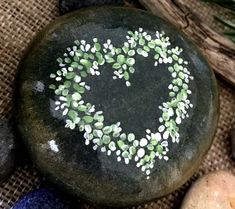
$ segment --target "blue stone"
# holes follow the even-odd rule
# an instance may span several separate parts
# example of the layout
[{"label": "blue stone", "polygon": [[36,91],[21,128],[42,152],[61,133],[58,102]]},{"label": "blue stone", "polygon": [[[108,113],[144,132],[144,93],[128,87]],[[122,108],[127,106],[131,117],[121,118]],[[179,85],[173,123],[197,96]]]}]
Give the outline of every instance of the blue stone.
[{"label": "blue stone", "polygon": [[52,189],[39,189],[28,194],[19,200],[12,209],[56,209],[68,209],[70,208],[60,196],[57,192]]}]

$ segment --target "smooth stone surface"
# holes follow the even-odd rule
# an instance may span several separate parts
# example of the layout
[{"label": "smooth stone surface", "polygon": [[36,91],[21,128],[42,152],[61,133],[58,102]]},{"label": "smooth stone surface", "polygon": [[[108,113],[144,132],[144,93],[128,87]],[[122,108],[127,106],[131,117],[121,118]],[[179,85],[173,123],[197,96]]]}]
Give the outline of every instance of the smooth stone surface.
[{"label": "smooth stone surface", "polygon": [[100,6],[107,5],[120,6],[124,5],[124,0],[59,0],[59,10],[61,15],[77,10],[82,8],[94,6]]},{"label": "smooth stone surface", "polygon": [[40,189],[35,191],[34,191],[26,195],[19,200],[17,202],[13,208],[11,209],[69,209],[71,208],[55,190],[51,189]]},{"label": "smooth stone surface", "polygon": [[12,171],[14,166],[15,154],[15,145],[14,136],[12,132],[12,130],[8,121],[4,119],[1,119],[0,122],[0,181],[4,180]]},{"label": "smooth stone surface", "polygon": [[181,209],[234,209],[235,207],[235,178],[231,173],[224,171],[216,171],[218,172],[211,173],[202,177],[201,179],[197,180],[187,194],[183,202]]},{"label": "smooth stone surface", "polygon": [[63,16],[44,30],[35,40],[32,44],[20,67],[16,89],[16,103],[18,127],[33,159],[38,168],[48,178],[67,191],[79,197],[99,204],[111,206],[124,206],[138,204],[149,201],[167,194],[182,185],[193,173],[210,147],[216,127],[218,112],[218,99],[216,82],[214,76],[207,63],[191,42],[173,27],[158,18],[144,11],[122,8],[103,7],[83,10]]}]

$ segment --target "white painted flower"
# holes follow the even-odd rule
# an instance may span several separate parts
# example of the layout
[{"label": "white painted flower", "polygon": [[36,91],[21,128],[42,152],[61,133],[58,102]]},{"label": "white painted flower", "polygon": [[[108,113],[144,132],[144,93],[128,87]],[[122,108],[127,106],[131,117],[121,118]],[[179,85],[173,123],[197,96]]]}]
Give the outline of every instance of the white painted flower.
[{"label": "white painted flower", "polygon": [[142,148],[140,148],[137,153],[137,155],[140,159],[141,158],[145,155],[145,150]]},{"label": "white painted flower", "polygon": [[51,150],[56,153],[60,151],[59,150],[58,145],[57,145],[55,140],[51,140],[49,141],[48,142],[48,143],[50,147]]},{"label": "white painted flower", "polygon": [[158,141],[161,141],[162,138],[160,133],[156,132],[158,133],[151,133],[151,138]]},{"label": "white painted flower", "polygon": [[148,142],[146,138],[142,138],[141,140],[140,138],[140,146],[143,147],[147,146]]}]

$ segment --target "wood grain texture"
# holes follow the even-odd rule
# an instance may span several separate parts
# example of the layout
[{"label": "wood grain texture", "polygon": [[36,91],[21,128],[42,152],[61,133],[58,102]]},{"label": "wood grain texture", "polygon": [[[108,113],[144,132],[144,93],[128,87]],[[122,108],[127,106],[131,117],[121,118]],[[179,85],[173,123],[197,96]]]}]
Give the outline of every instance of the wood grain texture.
[{"label": "wood grain texture", "polygon": [[140,0],[140,3],[146,8],[154,14],[159,16],[167,20],[173,24],[191,38],[201,51],[206,57],[212,68],[220,75],[233,85],[235,86],[235,45],[227,39],[214,31],[201,20],[198,15],[192,12],[187,4],[187,0]]}]

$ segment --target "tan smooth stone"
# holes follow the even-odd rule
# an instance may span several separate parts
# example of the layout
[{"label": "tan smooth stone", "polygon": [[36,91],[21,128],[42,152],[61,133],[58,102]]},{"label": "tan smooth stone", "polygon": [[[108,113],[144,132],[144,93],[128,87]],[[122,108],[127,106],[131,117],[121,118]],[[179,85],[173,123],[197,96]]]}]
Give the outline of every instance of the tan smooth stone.
[{"label": "tan smooth stone", "polygon": [[186,196],[182,204],[181,209],[235,209],[235,176],[234,176],[228,172],[224,171],[216,171],[218,172],[211,173],[203,177],[197,181],[195,183],[186,195]]}]

